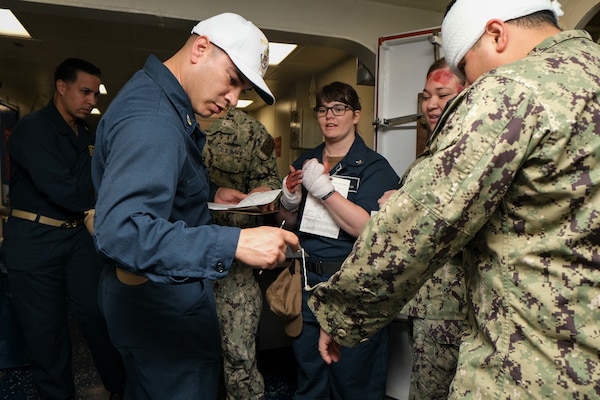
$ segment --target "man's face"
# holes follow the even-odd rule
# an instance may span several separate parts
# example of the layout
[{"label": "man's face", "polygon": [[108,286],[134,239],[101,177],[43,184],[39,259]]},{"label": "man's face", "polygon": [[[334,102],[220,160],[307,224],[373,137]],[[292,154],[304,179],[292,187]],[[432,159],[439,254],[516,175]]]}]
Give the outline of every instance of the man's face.
[{"label": "man's face", "polygon": [[101,81],[99,77],[89,74],[85,72],[79,71],[77,75],[77,80],[73,82],[66,82],[61,80],[57,81],[57,90],[60,95],[57,106],[62,113],[64,118],[68,118],[64,114],[65,113],[72,118],[77,119],[82,119],[86,118],[97,103],[97,98],[99,94],[99,88]]},{"label": "man's face", "polygon": [[251,84],[241,73],[225,52],[212,45],[212,49],[205,60],[197,65],[191,72],[192,75],[189,86],[185,89],[191,101],[195,113],[204,118],[207,118],[214,114],[217,114],[230,107],[237,105],[238,100],[241,93],[252,88]]}]

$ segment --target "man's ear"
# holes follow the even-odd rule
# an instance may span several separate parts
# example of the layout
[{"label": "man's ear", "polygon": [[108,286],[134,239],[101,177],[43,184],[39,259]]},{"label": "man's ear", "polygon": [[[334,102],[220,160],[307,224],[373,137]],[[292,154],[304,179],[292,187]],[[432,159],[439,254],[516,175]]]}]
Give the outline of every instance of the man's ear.
[{"label": "man's ear", "polygon": [[63,95],[65,92],[67,88],[67,85],[65,81],[61,79],[58,79],[55,83],[56,91],[61,95]]},{"label": "man's ear", "polygon": [[504,22],[498,19],[492,19],[487,22],[485,28],[485,33],[493,40],[495,48],[497,53],[501,53],[505,51],[508,45],[508,31]]},{"label": "man's ear", "polygon": [[192,45],[191,53],[190,55],[192,63],[197,63],[199,59],[207,55],[212,45],[210,41],[207,36],[202,35],[197,37],[193,40]]}]

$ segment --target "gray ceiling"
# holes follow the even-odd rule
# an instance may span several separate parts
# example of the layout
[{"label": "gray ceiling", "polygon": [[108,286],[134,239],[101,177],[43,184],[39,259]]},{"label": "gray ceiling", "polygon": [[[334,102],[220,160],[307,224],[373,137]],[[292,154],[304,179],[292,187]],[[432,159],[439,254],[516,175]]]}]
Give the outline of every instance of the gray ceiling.
[{"label": "gray ceiling", "polygon": [[[2,8],[11,8],[33,35],[35,40],[23,40],[0,36],[0,99],[9,100],[19,93],[26,93],[31,102],[20,112],[27,113],[44,105],[50,98],[54,90],[53,71],[56,65],[65,58],[75,55],[95,63],[102,69],[103,79],[110,92],[108,96],[102,96],[98,104],[101,109],[106,108],[115,93],[143,64],[149,54],[154,54],[161,59],[166,59],[182,45],[195,21],[189,21],[145,15],[94,10],[25,1],[3,0]],[[298,34],[294,38],[280,37],[281,33],[264,31],[271,41],[293,40],[300,45],[284,63],[277,67],[269,67],[266,80],[276,97],[287,92],[294,83],[309,78],[345,60],[350,54],[343,46],[331,47],[326,38],[317,39]],[[441,12],[445,10],[448,0],[367,0],[376,3],[385,3]],[[375,65],[373,54],[372,60],[365,60],[367,65]],[[259,100],[254,107],[260,107],[263,103]],[[593,19],[590,26],[598,26]]]},{"label": "gray ceiling", "polygon": [[[20,112],[24,114],[45,105],[54,92],[53,71],[56,65],[64,59],[75,55],[93,62],[102,69],[103,79],[109,90],[109,95],[100,97],[99,108],[106,108],[115,93],[143,64],[149,54],[154,54],[160,59],[165,59],[180,47],[188,36],[190,29],[196,21],[188,21],[137,14],[130,14],[23,1],[5,0],[1,7],[12,9],[33,36],[34,40],[24,40],[0,36],[0,99],[9,100],[19,94],[32,101]],[[320,43],[313,38],[297,35],[295,42],[301,44],[284,63],[277,67],[271,66],[267,72],[266,81],[276,97],[288,92],[291,85],[338,64],[350,56],[347,50],[328,46],[327,40]],[[438,11],[445,7],[448,0],[368,0],[375,2],[409,6],[417,8]],[[265,31],[271,41],[292,40],[289,38],[277,38],[276,34]],[[259,99],[254,108],[263,106]],[[374,66],[374,55],[369,62]]]}]

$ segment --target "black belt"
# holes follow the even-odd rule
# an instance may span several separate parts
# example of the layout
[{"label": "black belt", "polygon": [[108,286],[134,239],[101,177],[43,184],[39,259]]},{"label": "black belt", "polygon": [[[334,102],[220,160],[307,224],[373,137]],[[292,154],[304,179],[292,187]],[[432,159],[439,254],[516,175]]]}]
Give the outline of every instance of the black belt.
[{"label": "black belt", "polygon": [[343,263],[343,261],[324,261],[306,260],[306,267],[308,271],[321,275],[326,275],[333,274],[338,271]]}]

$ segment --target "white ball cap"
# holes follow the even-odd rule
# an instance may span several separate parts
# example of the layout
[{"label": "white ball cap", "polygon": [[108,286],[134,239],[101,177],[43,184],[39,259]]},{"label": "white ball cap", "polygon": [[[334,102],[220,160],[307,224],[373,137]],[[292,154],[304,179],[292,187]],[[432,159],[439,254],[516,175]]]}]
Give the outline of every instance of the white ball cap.
[{"label": "white ball cap", "polygon": [[272,105],[276,100],[263,79],[268,67],[269,55],[269,43],[262,31],[251,22],[234,13],[223,13],[199,22],[190,33],[207,36],[212,43],[225,51],[238,69],[252,84],[259,95],[267,104]]}]

